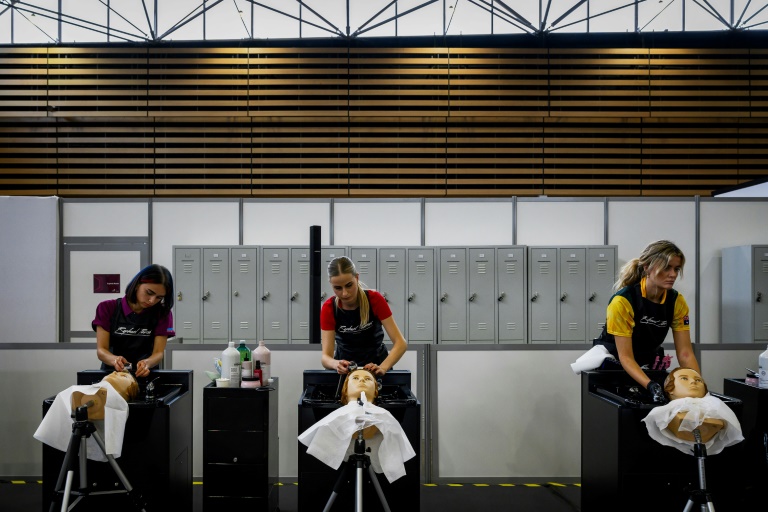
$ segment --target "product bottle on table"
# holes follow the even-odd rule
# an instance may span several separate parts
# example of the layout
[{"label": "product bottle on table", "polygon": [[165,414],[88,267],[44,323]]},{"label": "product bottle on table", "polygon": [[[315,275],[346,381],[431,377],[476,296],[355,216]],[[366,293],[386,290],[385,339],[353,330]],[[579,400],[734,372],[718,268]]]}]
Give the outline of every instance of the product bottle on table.
[{"label": "product bottle on table", "polygon": [[240,387],[240,371],[241,367],[240,358],[240,353],[234,345],[234,341],[230,341],[228,344],[228,348],[223,351],[221,360],[222,362],[221,368],[222,366],[221,374],[222,378],[230,378],[230,387]]},{"label": "product bottle on table", "polygon": [[249,361],[251,360],[251,351],[245,344],[245,340],[240,340],[239,345],[237,349],[240,354],[240,362]]},{"label": "product bottle on table", "polygon": [[257,348],[253,349],[253,357],[254,361],[258,360],[260,363],[262,374],[262,385],[268,385],[268,381],[271,377],[271,352],[265,345],[263,340],[260,340]]},{"label": "product bottle on table", "polygon": [[759,380],[758,386],[762,389],[768,389],[768,346],[766,350],[759,355],[759,368],[758,372]]}]

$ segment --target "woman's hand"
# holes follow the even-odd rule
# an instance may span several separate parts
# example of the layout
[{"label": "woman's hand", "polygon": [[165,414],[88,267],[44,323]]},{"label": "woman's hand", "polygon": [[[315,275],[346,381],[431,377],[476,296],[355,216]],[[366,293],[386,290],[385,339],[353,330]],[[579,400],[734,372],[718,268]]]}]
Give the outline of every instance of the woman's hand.
[{"label": "woman's hand", "polygon": [[384,368],[374,363],[369,363],[364,366],[364,369],[371,371],[374,375],[379,376],[384,376],[387,372]]},{"label": "woman's hand", "polygon": [[349,368],[350,362],[346,360],[337,360],[336,363],[336,370],[338,374],[345,374],[349,373]]},{"label": "woman's hand", "polygon": [[119,372],[123,371],[126,363],[128,363],[127,359],[125,357],[121,356],[115,356],[115,358],[112,365],[114,369],[114,370]]},{"label": "woman's hand", "polygon": [[145,377],[150,375],[150,361],[145,359],[138,362],[136,368],[135,377]]}]

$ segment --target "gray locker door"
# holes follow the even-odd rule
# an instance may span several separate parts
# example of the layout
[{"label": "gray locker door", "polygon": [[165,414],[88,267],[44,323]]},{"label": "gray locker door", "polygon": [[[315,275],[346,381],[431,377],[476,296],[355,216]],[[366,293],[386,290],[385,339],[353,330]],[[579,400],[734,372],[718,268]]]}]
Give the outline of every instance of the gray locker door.
[{"label": "gray locker door", "polygon": [[268,343],[288,343],[288,321],[289,309],[287,305],[289,300],[288,289],[290,275],[289,252],[288,248],[273,248],[267,247],[262,249],[262,278],[261,301],[262,337]]},{"label": "gray locker door", "polygon": [[469,258],[470,266],[468,276],[469,283],[468,310],[469,343],[494,343],[496,335],[495,328],[496,322],[495,317],[498,303],[495,289],[496,277],[495,250],[491,248],[474,248],[469,250]]},{"label": "gray locker door", "polygon": [[217,248],[203,248],[203,342],[208,343],[229,340],[229,283],[230,279],[229,264],[229,249],[224,247]]},{"label": "gray locker door", "polygon": [[360,281],[368,288],[378,290],[377,275],[378,277],[377,266],[377,248],[350,248],[350,257],[355,265],[358,272]]},{"label": "gray locker door", "polygon": [[[379,248],[378,253],[378,280],[379,286],[378,291],[383,295],[391,310],[395,321],[404,336],[407,336],[405,319],[406,289],[406,263],[405,248]],[[385,330],[385,341],[391,341],[388,335]]]},{"label": "gray locker door", "polygon": [[527,339],[526,330],[527,301],[526,296],[526,253],[524,247],[497,248],[497,269],[496,274],[498,286],[498,293],[496,299],[498,306],[498,337],[499,343],[525,343]]},{"label": "gray locker door", "polygon": [[753,258],[754,266],[753,270],[754,282],[754,341],[764,341],[768,340],[768,246],[758,246],[753,249]]},{"label": "gray locker door", "polygon": [[231,263],[231,316],[231,340],[245,340],[252,343],[258,341],[257,325],[257,277],[258,273],[257,248],[232,247],[230,251]]},{"label": "gray locker door", "polygon": [[600,335],[606,320],[606,311],[609,299],[612,295],[613,284],[616,273],[616,247],[611,247],[588,248],[587,258],[587,343]]},{"label": "gray locker door", "polygon": [[408,272],[407,315],[408,320],[407,337],[408,342],[423,343],[433,343],[435,339],[434,325],[435,321],[435,273],[434,250],[430,248],[413,248],[408,250]]},{"label": "gray locker door", "polygon": [[[309,343],[309,308],[310,254],[308,247],[290,248],[291,258],[291,267],[290,302],[291,322],[290,337],[291,343]],[[321,271],[321,283],[327,280],[326,271]]]},{"label": "gray locker door", "polygon": [[559,248],[559,323],[560,342],[574,342],[585,343],[586,337],[586,248]]},{"label": "gray locker door", "polygon": [[174,308],[174,321],[177,336],[182,337],[184,344],[201,343],[201,334],[200,321],[202,317],[202,285],[201,248],[176,248],[174,250],[174,285],[176,294]]},{"label": "gray locker door", "polygon": [[557,274],[557,248],[530,248],[529,257],[529,284],[530,288],[529,305],[529,326],[531,343],[555,343],[557,339]]},{"label": "gray locker door", "polygon": [[446,344],[455,343],[467,343],[467,258],[466,249],[460,248],[440,248],[440,278],[438,286],[439,304],[438,303],[439,333],[438,342]]}]

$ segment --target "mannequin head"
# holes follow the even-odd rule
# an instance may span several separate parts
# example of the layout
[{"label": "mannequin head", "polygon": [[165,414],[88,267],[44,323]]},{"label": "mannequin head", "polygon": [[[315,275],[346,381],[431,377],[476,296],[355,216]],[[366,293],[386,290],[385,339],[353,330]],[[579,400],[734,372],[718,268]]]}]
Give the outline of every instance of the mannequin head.
[{"label": "mannequin head", "polygon": [[348,374],[343,386],[341,394],[341,403],[346,404],[351,401],[358,399],[363,391],[367,398],[372,404],[378,395],[378,384],[373,373],[366,369],[360,368]]},{"label": "mannequin head", "polygon": [[665,393],[670,400],[689,397],[694,398],[703,398],[708,392],[706,384],[703,380],[699,373],[692,369],[683,367],[678,367],[671,372],[667,377],[664,384],[664,389]]},{"label": "mannequin head", "polygon": [[115,371],[101,379],[112,385],[113,388],[127,401],[131,401],[138,395],[139,387],[137,382],[132,374],[126,371],[120,372]]}]

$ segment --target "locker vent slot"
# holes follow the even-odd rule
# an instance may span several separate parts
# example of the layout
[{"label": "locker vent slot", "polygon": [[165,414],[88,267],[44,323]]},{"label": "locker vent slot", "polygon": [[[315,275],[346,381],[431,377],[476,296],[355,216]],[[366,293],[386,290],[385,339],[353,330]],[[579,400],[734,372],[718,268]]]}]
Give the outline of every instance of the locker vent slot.
[{"label": "locker vent slot", "polygon": [[272,262],[271,265],[271,271],[273,275],[280,274],[281,272],[281,262]]},{"label": "locker vent slot", "polygon": [[478,262],[477,265],[477,273],[480,274],[486,274],[487,272],[487,262]]},{"label": "locker vent slot", "polygon": [[239,321],[240,327],[238,327],[242,330],[248,330],[250,327],[250,323],[247,321],[241,321],[240,323]]},{"label": "locker vent slot", "polygon": [[597,326],[601,332],[602,330],[605,326],[605,322],[598,322]]},{"label": "locker vent slot", "polygon": [[273,329],[280,329],[281,325],[282,324],[278,321],[273,321],[270,326],[272,330]]},{"label": "locker vent slot", "polygon": [[509,274],[515,274],[516,270],[516,262],[507,262],[506,265],[506,273]]},{"label": "locker vent slot", "polygon": [[579,263],[577,262],[568,262],[568,273],[571,275],[578,275],[579,273]]},{"label": "locker vent slot", "polygon": [[768,273],[768,261],[762,261],[762,273]]},{"label": "locker vent slot", "polygon": [[579,329],[579,325],[578,322],[570,322],[568,325],[568,330],[570,330],[574,331]]},{"label": "locker vent slot", "polygon": [[191,329],[192,329],[193,326],[191,321],[184,321],[182,325],[182,328],[186,330]]},{"label": "locker vent slot", "polygon": [[219,321],[212,321],[210,325],[211,328],[216,330],[221,329],[221,322]]},{"label": "locker vent slot", "polygon": [[459,326],[459,324],[455,322],[450,322],[449,325],[449,330],[454,330],[454,331],[458,330]]},{"label": "locker vent slot", "polygon": [[211,262],[210,267],[211,272],[214,273],[221,273],[221,263],[219,262]]},{"label": "locker vent slot", "polygon": [[762,326],[762,330],[767,331],[768,331],[768,322],[763,322]]},{"label": "locker vent slot", "polygon": [[396,275],[398,272],[398,265],[395,263],[388,263],[387,268],[387,273],[390,275]]},{"label": "locker vent slot", "polygon": [[422,322],[418,322],[416,325],[416,329],[418,330],[422,330],[422,331],[426,329],[426,323]]},{"label": "locker vent slot", "polygon": [[450,274],[458,274],[459,272],[458,264],[456,263],[450,262],[448,268]]},{"label": "locker vent slot", "polygon": [[542,275],[548,275],[550,271],[550,266],[549,262],[539,262],[539,273]]},{"label": "locker vent slot", "polygon": [[242,274],[248,274],[249,272],[249,268],[250,266],[248,262],[240,262],[239,266],[241,275]]},{"label": "locker vent slot", "polygon": [[309,262],[300,262],[299,267],[299,273],[302,274],[309,274],[310,268],[310,266]]},{"label": "locker vent slot", "polygon": [[479,330],[487,330],[488,328],[487,323],[485,322],[481,322],[477,324],[476,328]]},{"label": "locker vent slot", "polygon": [[193,269],[193,263],[188,262],[184,262],[183,265],[183,273],[192,273]]},{"label": "locker vent slot", "polygon": [[539,329],[542,330],[547,331],[550,329],[550,325],[548,322],[544,322],[539,324]]},{"label": "locker vent slot", "polygon": [[609,265],[605,262],[597,262],[597,271],[598,275],[603,275],[607,274],[608,266]]},{"label": "locker vent slot", "polygon": [[365,275],[369,274],[369,264],[366,262],[358,262],[358,272],[361,274],[365,274]]},{"label": "locker vent slot", "polygon": [[303,322],[299,322],[299,328],[303,330],[306,329],[308,329],[308,322],[306,321],[301,321]]},{"label": "locker vent slot", "polygon": [[516,322],[507,322],[506,325],[506,329],[512,331],[517,330],[517,326]]},{"label": "locker vent slot", "polygon": [[425,263],[421,262],[416,262],[416,273],[419,274],[423,275],[427,273],[427,266]]}]

